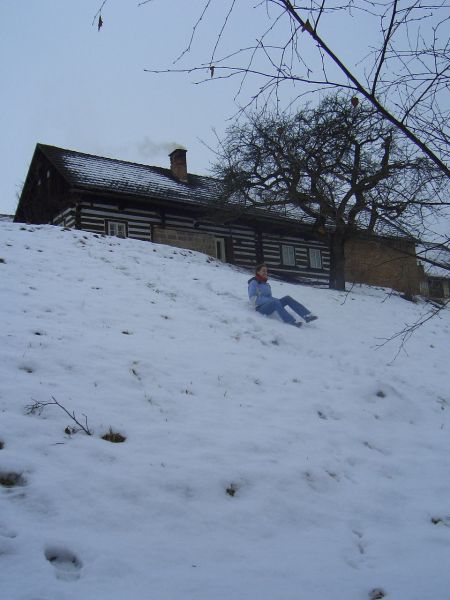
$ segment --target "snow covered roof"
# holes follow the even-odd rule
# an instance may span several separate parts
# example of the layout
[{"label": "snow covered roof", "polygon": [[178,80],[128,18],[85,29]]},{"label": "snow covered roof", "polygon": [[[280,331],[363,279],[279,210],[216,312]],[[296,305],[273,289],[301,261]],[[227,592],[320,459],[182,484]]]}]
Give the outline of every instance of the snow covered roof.
[{"label": "snow covered roof", "polygon": [[[60,173],[72,187],[88,190],[121,193],[134,196],[208,206],[220,197],[221,186],[220,181],[211,177],[197,175],[189,173],[187,182],[183,182],[175,178],[170,169],[98,156],[38,143],[37,146],[56,167]],[[247,208],[245,212],[259,217],[301,223],[307,227],[313,226],[316,220],[307,215],[298,207],[291,205],[278,206],[256,205],[251,208]],[[412,238],[409,234],[387,219],[381,218],[376,227],[375,235],[390,238]],[[361,213],[360,218],[361,230],[364,230],[369,218],[367,214]]]},{"label": "snow covered roof", "polygon": [[[87,190],[120,193],[145,198],[188,203],[195,205],[211,206],[220,196],[220,181],[211,177],[197,175],[188,173],[188,182],[183,182],[175,178],[170,169],[131,162],[88,154],[76,151],[38,143],[37,146],[58,170],[68,183],[73,187]],[[299,218],[305,226],[311,226],[314,221],[303,213],[301,217],[290,212],[290,207],[260,208],[254,207],[245,211],[261,218],[279,219],[298,223]]]},{"label": "snow covered roof", "polygon": [[218,182],[212,178],[208,177],[189,174],[187,183],[177,180],[169,169],[108,158],[42,144],[36,145],[72,186],[78,188],[121,193],[130,195],[193,203],[209,203],[217,196]]}]

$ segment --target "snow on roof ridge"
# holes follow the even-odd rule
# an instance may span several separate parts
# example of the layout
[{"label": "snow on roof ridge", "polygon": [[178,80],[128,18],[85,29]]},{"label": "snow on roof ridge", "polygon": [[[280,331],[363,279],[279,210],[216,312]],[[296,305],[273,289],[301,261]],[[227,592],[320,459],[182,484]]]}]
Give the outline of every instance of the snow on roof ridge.
[{"label": "snow on roof ridge", "polygon": [[[89,158],[99,159],[127,165],[132,165],[148,169],[154,169],[163,171],[173,178],[170,168],[127,160],[109,157],[98,154],[94,154],[77,150],[75,150],[38,142],[36,146],[43,150],[48,149],[53,151],[64,152]],[[198,175],[198,174],[189,172],[188,176],[215,181],[219,181],[215,178],[207,175]]]}]

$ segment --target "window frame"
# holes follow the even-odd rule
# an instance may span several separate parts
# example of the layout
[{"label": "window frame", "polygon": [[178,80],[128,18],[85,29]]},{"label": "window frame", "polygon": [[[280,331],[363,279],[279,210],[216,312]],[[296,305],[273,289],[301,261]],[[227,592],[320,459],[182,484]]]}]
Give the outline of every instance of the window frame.
[{"label": "window frame", "polygon": [[324,270],[323,263],[322,250],[317,248],[313,248],[309,247],[308,250],[308,254],[309,268],[313,270]]},{"label": "window frame", "polygon": [[[280,248],[281,266],[292,267],[297,267],[296,256],[296,250],[295,245],[289,244],[281,243]],[[291,256],[287,257],[285,251],[292,252]]]},{"label": "window frame", "polygon": [[[112,219],[106,221],[106,232],[108,236],[117,237],[121,239],[125,239],[128,238],[128,225],[126,221]],[[119,235],[111,231],[111,226],[118,226],[123,227],[124,235]]]},{"label": "window frame", "polygon": [[[215,244],[216,258],[219,260],[223,262],[227,262],[226,242],[225,238],[221,237],[215,237]],[[220,251],[222,255],[223,256],[218,256],[218,246],[220,246]]]}]

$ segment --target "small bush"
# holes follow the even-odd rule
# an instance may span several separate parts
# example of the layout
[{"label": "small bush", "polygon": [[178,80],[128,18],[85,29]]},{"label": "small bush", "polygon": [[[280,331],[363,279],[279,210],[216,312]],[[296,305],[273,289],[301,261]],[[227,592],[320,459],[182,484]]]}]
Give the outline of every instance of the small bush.
[{"label": "small bush", "polygon": [[232,483],[226,489],[226,493],[232,497],[234,497],[236,494],[238,490],[238,486],[236,484]]},{"label": "small bush", "polygon": [[64,433],[68,435],[73,435],[77,433],[80,429],[74,427],[68,426],[64,429]]},{"label": "small bush", "polygon": [[448,527],[450,526],[450,517],[432,517],[431,520],[432,524],[437,525],[442,525]]},{"label": "small bush", "polygon": [[118,432],[114,432],[111,427],[108,432],[104,435],[103,434],[102,439],[113,443],[121,443],[125,441],[126,440],[126,436],[124,436]]},{"label": "small bush", "polygon": [[0,472],[0,485],[7,488],[11,488],[17,486],[21,486],[25,485],[25,480],[22,475],[23,474],[12,472]]}]

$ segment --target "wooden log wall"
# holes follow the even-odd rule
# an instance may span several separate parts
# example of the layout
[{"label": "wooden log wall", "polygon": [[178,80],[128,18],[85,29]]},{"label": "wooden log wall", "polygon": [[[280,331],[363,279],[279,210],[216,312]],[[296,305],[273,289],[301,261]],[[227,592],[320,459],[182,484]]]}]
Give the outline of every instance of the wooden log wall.
[{"label": "wooden log wall", "polygon": [[151,224],[159,222],[160,218],[157,213],[153,213],[147,210],[142,210],[137,208],[122,210],[116,205],[97,203],[83,201],[80,203],[81,229],[102,234],[107,234],[108,230],[107,225],[108,221],[114,221],[127,223],[128,237],[134,239],[138,239],[146,241],[151,241]]},{"label": "wooden log wall", "polygon": [[[308,283],[328,285],[330,265],[330,252],[325,244],[316,240],[307,240],[298,236],[294,236],[267,234],[263,234],[262,239],[263,247],[264,261],[268,266],[270,271],[282,277],[292,277]],[[282,264],[281,248],[283,244],[293,246],[295,250],[295,267]],[[309,254],[308,253],[310,248],[322,251],[321,252],[323,270],[314,269],[310,268]]]},{"label": "wooden log wall", "polygon": [[[164,216],[158,209],[132,208],[128,207],[121,209],[118,204],[86,201],[80,202],[80,219],[81,229],[101,234],[107,234],[108,221],[117,221],[126,223],[129,238],[147,241],[152,241],[152,226],[208,234],[216,238],[222,238],[227,241],[227,260],[239,266],[252,270],[258,261],[258,241],[263,254],[264,260],[273,274],[309,283],[328,285],[330,256],[327,246],[321,242],[292,235],[280,235],[265,233],[257,233],[253,227],[244,225],[223,225],[203,222],[190,215],[164,211]],[[281,248],[283,243],[295,247],[296,267],[282,265]],[[310,268],[308,252],[310,247],[321,251],[323,270],[315,270]],[[62,224],[65,218],[74,224],[74,209],[70,209],[58,216],[59,221],[54,220],[55,224]]]},{"label": "wooden log wall", "polygon": [[65,210],[52,219],[52,224],[56,225],[63,226],[70,228],[75,228],[75,209],[72,207]]}]

